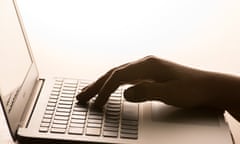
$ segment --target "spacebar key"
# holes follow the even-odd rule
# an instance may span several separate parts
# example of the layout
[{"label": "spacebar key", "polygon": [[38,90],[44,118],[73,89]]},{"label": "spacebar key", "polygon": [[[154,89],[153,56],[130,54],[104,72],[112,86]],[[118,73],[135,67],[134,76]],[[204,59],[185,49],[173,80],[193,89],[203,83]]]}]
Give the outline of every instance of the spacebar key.
[{"label": "spacebar key", "polygon": [[139,108],[138,104],[134,103],[128,102],[125,101],[123,104],[123,108],[122,119],[127,120],[138,120],[138,106]]}]

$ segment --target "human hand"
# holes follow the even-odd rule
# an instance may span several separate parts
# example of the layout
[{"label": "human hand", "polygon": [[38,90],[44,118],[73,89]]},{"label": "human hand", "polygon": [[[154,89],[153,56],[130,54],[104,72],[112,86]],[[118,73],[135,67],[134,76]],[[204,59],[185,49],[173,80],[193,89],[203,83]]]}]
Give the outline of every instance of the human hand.
[{"label": "human hand", "polygon": [[159,100],[168,104],[177,106],[182,107],[192,107],[204,105],[208,105],[207,104],[210,98],[205,95],[203,88],[204,83],[203,83],[201,78],[205,76],[205,72],[193,69],[180,65],[157,58],[153,56],[148,56],[142,59],[129,63],[127,63],[118,67],[114,68],[101,77],[97,81],[86,87],[76,96],[80,103],[84,103],[93,97],[98,94],[95,102],[95,106],[100,107],[104,106],[107,101],[110,94],[116,90],[120,85],[125,84],[133,84],[133,86],[124,91],[124,95],[125,99],[129,101],[136,102],[140,102],[148,100]]}]

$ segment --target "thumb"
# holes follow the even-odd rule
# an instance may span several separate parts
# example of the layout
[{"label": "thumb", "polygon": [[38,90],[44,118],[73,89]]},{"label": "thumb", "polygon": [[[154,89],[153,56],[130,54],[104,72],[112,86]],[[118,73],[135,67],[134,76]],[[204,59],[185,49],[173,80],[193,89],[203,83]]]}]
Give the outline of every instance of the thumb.
[{"label": "thumb", "polygon": [[124,91],[124,97],[127,101],[134,102],[143,102],[147,100],[152,100],[152,97],[155,97],[151,94],[157,94],[155,93],[157,88],[158,86],[159,88],[159,84],[151,82],[144,82],[137,84],[129,88]]},{"label": "thumb", "polygon": [[136,102],[143,102],[149,100],[159,100],[165,103],[170,104],[174,104],[176,100],[175,96],[177,95],[178,91],[176,91],[178,84],[159,83],[153,82],[142,82],[125,90],[124,92],[124,96],[127,101]]},{"label": "thumb", "polygon": [[[126,100],[133,102],[142,102],[148,100],[158,100],[164,102],[165,104],[172,105],[180,107],[186,107],[207,106],[209,102],[209,97],[205,97],[206,93],[204,89],[201,88],[203,87],[201,84],[191,80],[187,80],[183,81],[169,81],[164,83],[148,82],[144,82],[131,87],[124,92],[124,96]],[[236,115],[235,113],[235,117],[237,117]]]}]

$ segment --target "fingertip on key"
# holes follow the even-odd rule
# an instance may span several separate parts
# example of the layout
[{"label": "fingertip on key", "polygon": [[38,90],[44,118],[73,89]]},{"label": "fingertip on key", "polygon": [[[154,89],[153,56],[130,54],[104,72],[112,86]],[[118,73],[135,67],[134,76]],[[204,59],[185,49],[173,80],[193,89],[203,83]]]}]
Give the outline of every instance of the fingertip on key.
[{"label": "fingertip on key", "polygon": [[86,97],[85,99],[84,93],[80,93],[76,95],[76,99],[77,99],[79,103],[83,104],[87,102]]}]

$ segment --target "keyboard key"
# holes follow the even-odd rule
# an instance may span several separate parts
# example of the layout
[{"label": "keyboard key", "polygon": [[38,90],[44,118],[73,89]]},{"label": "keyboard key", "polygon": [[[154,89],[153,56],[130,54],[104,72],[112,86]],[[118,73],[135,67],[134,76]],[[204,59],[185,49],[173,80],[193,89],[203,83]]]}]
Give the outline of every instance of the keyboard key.
[{"label": "keyboard key", "polygon": [[120,112],[120,109],[113,108],[109,108],[108,107],[107,112],[116,112],[114,113]]},{"label": "keyboard key", "polygon": [[120,111],[121,105],[116,104],[118,105],[112,104],[107,104],[107,109],[119,109]]},{"label": "keyboard key", "polygon": [[44,112],[46,113],[45,114],[49,115],[53,115],[54,111],[48,110]]},{"label": "keyboard key", "polygon": [[120,101],[121,99],[121,97],[117,97],[111,96],[109,97],[109,101]]},{"label": "keyboard key", "polygon": [[[54,93],[54,92],[58,93],[59,96],[61,90],[59,89],[52,89],[52,91],[50,92]],[[55,96],[57,96],[56,94]]]},{"label": "keyboard key", "polygon": [[72,103],[73,99],[72,97],[62,97],[61,96],[60,101],[71,101]]},{"label": "keyboard key", "polygon": [[136,134],[137,136],[138,132],[135,128],[135,130],[133,129],[123,129],[122,127],[121,132],[121,133],[132,134]]},{"label": "keyboard key", "polygon": [[52,119],[52,115],[46,114],[44,116],[45,119]]},{"label": "keyboard key", "polygon": [[111,97],[119,97],[121,99],[122,94],[121,91],[119,92],[114,92],[112,95],[111,93]]},{"label": "keyboard key", "polygon": [[107,103],[111,105],[120,105],[121,101],[108,101]]},{"label": "keyboard key", "polygon": [[61,84],[63,83],[63,79],[56,79],[54,84],[56,85]]},{"label": "keyboard key", "polygon": [[122,118],[126,120],[138,120],[138,104],[133,103],[129,102],[126,102],[126,100],[123,104],[123,107]]},{"label": "keyboard key", "polygon": [[72,115],[71,118],[74,119],[86,119],[86,116],[84,115]]},{"label": "keyboard key", "polygon": [[73,88],[77,89],[77,84],[64,84],[63,88]]},{"label": "keyboard key", "polygon": [[50,125],[50,123],[48,123],[42,122],[40,126],[43,127],[49,127]]},{"label": "keyboard key", "polygon": [[118,132],[119,128],[117,127],[110,127],[104,126],[103,130],[106,131],[111,131]]},{"label": "keyboard key", "polygon": [[138,121],[126,120],[122,120],[122,123],[120,124],[125,125],[138,126]]},{"label": "keyboard key", "polygon": [[54,120],[53,123],[56,124],[62,124],[67,125],[68,121],[66,120]]},{"label": "keyboard key", "polygon": [[56,90],[61,90],[61,87],[63,86],[59,85],[54,85],[53,87],[53,91]]},{"label": "keyboard key", "polygon": [[49,101],[47,102],[52,103],[57,103],[57,99],[49,99]]},{"label": "keyboard key", "polygon": [[61,90],[66,91],[71,91],[75,92],[76,91],[76,87],[63,87],[63,89]]},{"label": "keyboard key", "polygon": [[72,98],[76,95],[73,94],[63,93],[62,92],[61,97],[70,98]]},{"label": "keyboard key", "polygon": [[55,107],[51,107],[47,106],[46,110],[49,110],[54,111],[55,109]]},{"label": "keyboard key", "polygon": [[49,107],[55,107],[56,105],[56,103],[51,103],[51,102],[46,105]]},{"label": "keyboard key", "polygon": [[73,109],[73,111],[78,111],[87,112],[88,110],[88,108],[86,107],[80,107],[75,105]]},{"label": "keyboard key", "polygon": [[54,95],[51,95],[50,98],[53,99],[58,99],[58,96]]},{"label": "keyboard key", "polygon": [[120,112],[107,111],[106,114],[106,115],[113,116],[119,116],[120,114]]},{"label": "keyboard key", "polygon": [[86,116],[87,113],[82,111],[73,111],[72,115],[77,115]]},{"label": "keyboard key", "polygon": [[62,87],[63,82],[55,82],[54,85],[54,87],[58,87],[58,86]]},{"label": "keyboard key", "polygon": [[106,137],[118,137],[118,132],[112,131],[103,131],[103,136]]},{"label": "keyboard key", "polygon": [[54,133],[65,133],[66,129],[58,128],[51,128],[51,132]]},{"label": "keyboard key", "polygon": [[87,127],[86,131],[86,135],[93,136],[100,136],[101,128],[99,128]]},{"label": "keyboard key", "polygon": [[40,127],[39,132],[48,132],[49,128],[47,127]]},{"label": "keyboard key", "polygon": [[56,92],[52,91],[51,94],[53,96],[59,96],[60,92]]},{"label": "keyboard key", "polygon": [[90,115],[103,116],[103,111],[93,111],[91,110],[89,114]]},{"label": "keyboard key", "polygon": [[55,116],[62,116],[67,117],[71,114],[70,113],[62,112],[57,112],[56,111]]},{"label": "keyboard key", "polygon": [[134,125],[122,125],[121,128],[124,129],[137,130],[138,128],[138,126],[136,125],[132,126]]},{"label": "keyboard key", "polygon": [[68,127],[64,124],[55,124],[55,122],[52,126],[52,128],[59,128],[66,129]]},{"label": "keyboard key", "polygon": [[121,133],[120,136],[122,138],[133,139],[137,139],[138,137],[138,135],[137,134],[133,134]]},{"label": "keyboard key", "polygon": [[95,119],[102,120],[103,118],[103,116],[97,115],[89,115],[89,117],[87,118],[91,119]]},{"label": "keyboard key", "polygon": [[106,123],[105,121],[104,126],[105,127],[117,127],[115,128],[119,127],[119,124],[117,123]]},{"label": "keyboard key", "polygon": [[77,84],[78,82],[78,80],[76,79],[64,79],[64,83],[67,84]]},{"label": "keyboard key", "polygon": [[63,112],[70,113],[71,111],[71,109],[59,108],[57,108],[57,112]]},{"label": "keyboard key", "polygon": [[102,120],[96,119],[88,119],[88,123],[91,123],[102,124]]},{"label": "keyboard key", "polygon": [[83,129],[85,128],[77,127],[70,127],[69,130],[70,131],[67,133],[72,134],[82,135],[83,133]]},{"label": "keyboard key", "polygon": [[85,119],[71,119],[71,123],[80,123],[84,124],[85,123]]},{"label": "keyboard key", "polygon": [[84,87],[90,84],[92,82],[85,80],[81,80],[80,84],[79,85],[80,87]]},{"label": "keyboard key", "polygon": [[71,122],[70,127],[80,127],[82,128],[86,125],[84,123],[72,123]]},{"label": "keyboard key", "polygon": [[72,105],[74,103],[71,101],[64,101],[60,100],[59,103],[59,105]]},{"label": "keyboard key", "polygon": [[102,124],[96,123],[89,123],[88,122],[87,127],[100,128],[102,127]]},{"label": "keyboard key", "polygon": [[70,117],[62,116],[55,116],[54,119],[59,120],[68,120],[69,118]]},{"label": "keyboard key", "polygon": [[72,107],[72,105],[58,105],[58,109],[59,108],[71,109]]},{"label": "keyboard key", "polygon": [[108,120],[116,120],[120,119],[120,116],[118,115],[115,116],[111,115],[106,115],[105,119]]},{"label": "keyboard key", "polygon": [[76,92],[74,91],[62,91],[62,95],[61,96],[64,94],[70,96],[74,97],[72,96],[74,96]]},{"label": "keyboard key", "polygon": [[42,122],[45,123],[50,123],[51,121],[51,119],[49,119],[43,118]]},{"label": "keyboard key", "polygon": [[106,119],[105,118],[105,123],[115,123],[119,124],[119,120],[120,122],[119,118],[118,120]]},{"label": "keyboard key", "polygon": [[61,85],[63,82],[62,78],[61,80],[55,80],[54,85]]}]

